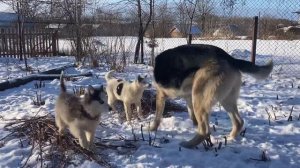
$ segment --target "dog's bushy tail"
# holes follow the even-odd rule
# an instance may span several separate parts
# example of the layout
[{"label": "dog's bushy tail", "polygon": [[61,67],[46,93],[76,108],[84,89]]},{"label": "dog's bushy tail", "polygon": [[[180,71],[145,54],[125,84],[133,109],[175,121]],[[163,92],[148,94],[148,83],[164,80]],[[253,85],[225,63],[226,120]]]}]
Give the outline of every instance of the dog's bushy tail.
[{"label": "dog's bushy tail", "polygon": [[105,76],[106,81],[110,80],[111,78],[112,80],[112,74],[114,71],[115,70],[110,70],[112,71],[107,72]]},{"label": "dog's bushy tail", "polygon": [[259,80],[267,78],[271,72],[273,68],[273,62],[272,60],[267,63],[268,64],[262,65],[255,65],[254,63],[247,61],[238,59],[234,59],[234,66],[240,70],[240,71],[248,74]]},{"label": "dog's bushy tail", "polygon": [[64,83],[63,74],[64,76],[64,71],[62,71],[60,77],[60,82],[61,92],[66,92],[66,87]]}]

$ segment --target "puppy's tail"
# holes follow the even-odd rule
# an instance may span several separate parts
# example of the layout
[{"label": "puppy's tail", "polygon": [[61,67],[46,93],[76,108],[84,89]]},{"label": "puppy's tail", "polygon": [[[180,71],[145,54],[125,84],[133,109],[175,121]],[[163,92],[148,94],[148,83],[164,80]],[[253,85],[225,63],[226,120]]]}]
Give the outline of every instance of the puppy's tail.
[{"label": "puppy's tail", "polygon": [[106,81],[110,80],[111,78],[112,80],[112,74],[114,71],[115,70],[110,70],[112,71],[107,72],[105,76]]},{"label": "puppy's tail", "polygon": [[61,92],[66,92],[66,87],[64,83],[64,79],[63,78],[64,73],[62,70],[60,77],[60,82]]},{"label": "puppy's tail", "polygon": [[267,78],[271,72],[273,68],[273,62],[272,60],[267,63],[268,64],[262,65],[255,65],[254,63],[247,61],[236,59],[235,58],[234,65],[234,66],[240,70],[240,71],[248,74],[259,80],[261,80]]}]

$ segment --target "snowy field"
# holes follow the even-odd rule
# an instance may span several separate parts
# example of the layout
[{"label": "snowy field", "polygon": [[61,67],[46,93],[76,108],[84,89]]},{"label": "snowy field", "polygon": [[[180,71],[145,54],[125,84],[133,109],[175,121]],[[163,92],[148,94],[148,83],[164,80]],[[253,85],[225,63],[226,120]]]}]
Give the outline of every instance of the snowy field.
[{"label": "snowy field", "polygon": [[[130,142],[137,147],[136,151],[124,148],[96,150],[98,155],[105,158],[113,167],[180,167],[221,168],[225,167],[232,168],[250,168],[254,167],[265,168],[273,167],[280,168],[298,168],[300,163],[300,80],[293,74],[289,74],[281,65],[277,65],[269,78],[259,82],[244,74],[238,107],[242,117],[246,122],[245,126],[246,130],[244,136],[239,136],[236,140],[225,143],[224,137],[231,131],[231,122],[224,109],[217,105],[212,110],[210,119],[211,137],[214,146],[206,150],[201,143],[197,149],[187,149],[178,147],[181,140],[188,140],[193,137],[195,129],[186,112],[172,112],[170,117],[164,118],[156,134],[151,131],[150,136],[155,139],[152,146],[146,141],[142,141],[141,124],[145,127],[143,133],[144,139],[149,140],[149,134],[146,128],[154,118],[154,111],[143,121],[134,120],[132,127],[122,120],[117,113],[109,112],[104,112],[101,119],[101,123],[97,129],[96,137],[103,139],[114,140],[124,138],[129,141],[134,139],[134,134],[137,141]],[[54,115],[54,106],[59,90],[59,80],[45,81],[45,87],[38,89],[34,89],[34,82],[12,89],[5,90],[0,92],[0,119],[18,119],[47,114]],[[20,143],[22,138],[12,138],[3,140],[2,138],[11,133],[4,129],[5,122],[0,120],[0,167],[19,167],[26,162],[27,157],[31,151],[31,146]],[[295,65],[300,66],[300,61],[288,61],[289,58],[300,57],[299,52],[289,52],[280,47],[279,43],[287,44],[291,47],[299,47],[299,42],[291,41],[274,41],[272,46],[278,50],[270,51],[258,50],[258,63],[264,62],[265,60],[279,58],[286,61],[287,66]],[[82,67],[80,68],[68,68],[65,73],[76,73],[93,72],[93,77],[81,77],[76,81],[66,83],[69,91],[72,92],[72,87],[79,86],[95,85],[105,84],[104,76],[108,69],[104,68],[91,69]],[[73,57],[56,57],[52,58],[38,59],[36,63],[41,71],[75,62]],[[115,75],[132,81],[139,74],[152,76],[152,67],[145,65],[131,65],[126,68],[124,73],[119,73]],[[249,59],[248,42],[241,46],[231,44],[232,40],[225,43],[217,43],[224,49],[237,57]],[[9,66],[1,57],[0,76],[1,81],[23,76],[22,69]],[[71,167],[102,167],[92,161],[84,160],[79,156],[72,156],[73,161]],[[38,106],[33,105],[32,99],[38,90],[41,94],[46,105]],[[38,157],[38,149],[34,149],[34,155],[27,163],[32,167],[40,167]],[[267,57],[259,62],[259,55]],[[292,110],[292,121],[287,121]],[[173,43],[169,42],[170,46],[158,50],[171,48]],[[185,105],[184,101],[177,99],[176,101]],[[120,141],[110,143],[125,143]],[[10,58],[9,62],[16,61]],[[266,157],[261,157],[264,152]],[[35,60],[31,60],[33,65]]]}]

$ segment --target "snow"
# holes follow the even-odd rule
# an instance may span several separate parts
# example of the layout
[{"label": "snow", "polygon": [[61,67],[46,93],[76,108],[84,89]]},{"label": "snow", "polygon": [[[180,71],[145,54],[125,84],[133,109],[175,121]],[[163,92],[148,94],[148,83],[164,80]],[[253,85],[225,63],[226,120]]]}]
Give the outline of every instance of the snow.
[{"label": "snow", "polygon": [[[297,168],[300,164],[300,122],[298,118],[300,114],[300,80],[294,75],[288,73],[292,71],[276,70],[278,64],[270,77],[265,80],[257,81],[248,75],[243,75],[243,84],[238,105],[240,113],[245,122],[245,136],[239,136],[234,140],[228,141],[226,146],[224,137],[231,131],[231,122],[225,111],[218,104],[213,107],[210,118],[211,137],[214,147],[206,151],[202,144],[196,149],[179,148],[179,143],[183,140],[188,140],[194,136],[195,129],[186,112],[171,112],[171,116],[163,119],[156,134],[156,138],[150,147],[148,140],[149,136],[147,128],[154,117],[154,111],[143,121],[133,120],[133,127],[119,118],[125,113],[118,114],[114,112],[103,112],[101,123],[97,129],[96,137],[108,140],[117,139],[123,137],[138,147],[136,151],[120,147],[116,150],[108,149],[98,150],[99,156],[105,156],[110,163],[117,167],[184,167],[188,168],[193,167],[220,168],[226,167],[235,168],[267,167],[286,168]],[[0,116],[6,119],[19,119],[37,115],[54,114],[54,106],[56,98],[59,93],[59,79],[45,81],[45,87],[38,90],[34,88],[34,81],[16,88],[0,91]],[[0,141],[0,167],[20,167],[25,161],[31,150],[31,145],[20,146],[20,138],[12,138]],[[93,72],[94,76],[90,77],[81,77],[75,82],[65,82],[70,93],[74,86],[100,85],[105,83],[104,76],[108,69],[104,68],[91,69],[84,67],[76,68],[72,67],[67,69],[64,73],[78,73]],[[12,58],[7,62],[5,58],[0,58],[0,80],[4,81],[27,75],[18,67],[24,65]],[[299,52],[284,52],[280,47],[275,51],[260,49],[258,53],[258,63],[262,63],[269,58],[285,60],[288,67],[294,65],[300,66],[298,61],[286,61],[295,56],[299,56]],[[74,57],[55,57],[29,60],[31,66],[41,71],[73,63]],[[123,72],[115,75],[131,81],[139,74],[152,76],[152,67],[145,65],[130,65]],[[228,41],[228,43],[216,43],[234,55],[248,60],[250,53],[247,48],[235,45]],[[68,167],[102,167],[94,162],[75,157],[74,164]],[[293,41],[259,41],[271,47],[284,44],[294,47],[300,44]],[[32,100],[37,90],[45,101],[45,105],[39,107],[32,104]],[[35,153],[28,163],[33,167],[40,167],[37,160],[38,154]],[[0,120],[0,139],[9,134],[4,128],[5,123]],[[159,51],[174,47],[172,42],[170,45],[164,47],[160,46]],[[269,161],[260,161],[263,151],[266,155]],[[133,138],[132,129],[139,141],[133,142]],[[146,141],[142,141],[141,124],[143,125],[143,135]],[[292,108],[292,121],[287,121]],[[186,104],[182,99],[176,99],[178,103]],[[155,138],[155,132],[150,132],[151,139]],[[126,143],[109,141],[106,143]],[[218,149],[220,141],[223,145]],[[260,61],[260,56],[265,57]],[[162,39],[167,41],[170,39]]]},{"label": "snow", "polygon": [[8,80],[11,79],[19,78],[27,76],[41,72],[55,68],[57,68],[68,65],[75,61],[74,57],[43,57],[29,58],[27,62],[28,66],[32,69],[32,72],[30,72],[24,71],[25,67],[25,65],[24,61],[20,61],[19,59],[15,58],[0,57],[0,82],[3,82]]}]

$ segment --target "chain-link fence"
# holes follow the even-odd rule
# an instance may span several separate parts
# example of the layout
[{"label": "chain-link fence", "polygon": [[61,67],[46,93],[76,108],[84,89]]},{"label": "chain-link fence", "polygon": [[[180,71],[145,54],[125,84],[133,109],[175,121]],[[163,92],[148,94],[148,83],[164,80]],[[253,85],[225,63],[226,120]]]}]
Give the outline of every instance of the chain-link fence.
[{"label": "chain-link fence", "polygon": [[[185,22],[173,22],[168,25],[167,38],[156,38],[158,46],[155,49],[156,54],[164,50],[183,44],[187,44],[187,38],[189,33],[193,34],[193,38],[192,43],[197,44],[210,44],[220,47],[235,57],[242,59],[250,60],[254,25],[254,16],[258,16],[259,20],[258,25],[258,35],[256,53],[256,64],[262,64],[272,59],[275,65],[274,72],[287,75],[295,76],[299,76],[300,68],[299,64],[300,60],[300,1],[294,0],[284,1],[286,0],[260,0],[256,1],[243,1],[243,3],[239,3],[229,10],[222,9],[222,4],[219,3],[220,6],[212,6],[211,9],[204,9],[209,8],[209,4],[214,1],[206,1],[206,4],[202,4],[202,12],[198,13],[198,16],[194,18],[192,24],[185,24]],[[158,19],[157,23],[158,32],[155,32],[158,36],[166,32],[159,31],[159,22],[163,21]],[[151,53],[151,49],[147,47],[149,55]],[[204,2],[200,0],[198,3]],[[205,10],[210,12],[204,12]]]},{"label": "chain-link fence", "polygon": [[[258,16],[258,36],[256,52],[256,64],[262,64],[273,58],[275,65],[274,72],[293,76],[300,75],[300,51],[300,0],[258,0],[254,1],[246,0],[175,0],[171,1],[161,0],[154,0],[153,8],[150,19],[149,0],[102,1],[99,4],[97,0],[86,0],[66,1],[62,0],[48,1],[35,1],[41,8],[46,10],[34,10],[37,8],[24,8],[31,5],[18,4],[22,7],[19,14],[34,13],[25,17],[24,21],[39,27],[54,29],[58,32],[60,54],[73,55],[79,55],[78,51],[83,50],[81,55],[90,57],[96,54],[96,58],[103,59],[120,60],[128,62],[133,62],[134,53],[137,51],[136,46],[139,32],[139,28],[142,24],[145,39],[143,40],[145,55],[145,62],[149,63],[152,55],[156,55],[165,50],[171,48],[188,43],[188,38],[190,33],[193,39],[191,43],[198,44],[209,44],[217,46],[225,50],[235,57],[250,60],[252,44],[254,21],[254,16]],[[142,9],[140,15],[136,9],[139,1]],[[82,43],[81,48],[76,44]],[[0,18],[0,27],[2,22]]]}]

